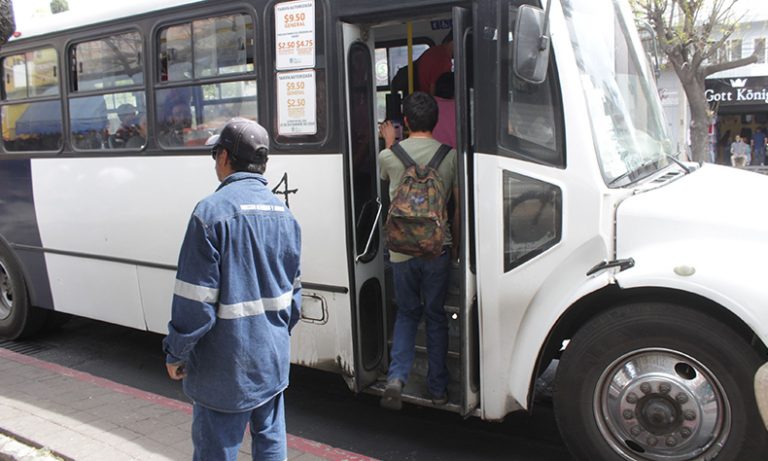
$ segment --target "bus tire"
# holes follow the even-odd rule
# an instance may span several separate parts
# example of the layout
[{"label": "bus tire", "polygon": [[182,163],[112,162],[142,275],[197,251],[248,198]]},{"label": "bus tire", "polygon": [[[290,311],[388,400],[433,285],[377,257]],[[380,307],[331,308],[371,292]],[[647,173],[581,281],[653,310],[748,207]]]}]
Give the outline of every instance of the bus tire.
[{"label": "bus tire", "polygon": [[666,303],[639,303],[619,307],[599,315],[584,326],[574,335],[563,353],[557,372],[554,396],[555,413],[560,431],[569,449],[581,460],[704,460],[733,461],[751,459],[768,459],[768,433],[760,420],[752,383],[755,372],[764,360],[745,340],[725,324],[690,308]]},{"label": "bus tire", "polygon": [[32,307],[29,303],[27,288],[20,266],[13,254],[5,245],[0,244],[0,339],[9,340],[19,339],[33,334],[38,331],[45,321],[47,316],[47,311]]}]

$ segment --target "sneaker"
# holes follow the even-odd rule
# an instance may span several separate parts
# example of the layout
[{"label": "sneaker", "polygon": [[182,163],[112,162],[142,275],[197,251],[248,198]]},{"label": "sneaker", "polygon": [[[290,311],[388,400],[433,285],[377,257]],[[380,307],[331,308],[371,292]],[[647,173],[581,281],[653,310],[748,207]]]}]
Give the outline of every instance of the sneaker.
[{"label": "sneaker", "polygon": [[403,382],[398,379],[388,380],[384,393],[380,401],[380,405],[385,408],[393,410],[400,410],[402,406],[402,402],[401,395],[403,386]]},{"label": "sneaker", "polygon": [[447,392],[443,392],[442,394],[437,396],[430,394],[430,397],[433,404],[437,406],[441,406],[447,404],[448,402],[448,396]]}]

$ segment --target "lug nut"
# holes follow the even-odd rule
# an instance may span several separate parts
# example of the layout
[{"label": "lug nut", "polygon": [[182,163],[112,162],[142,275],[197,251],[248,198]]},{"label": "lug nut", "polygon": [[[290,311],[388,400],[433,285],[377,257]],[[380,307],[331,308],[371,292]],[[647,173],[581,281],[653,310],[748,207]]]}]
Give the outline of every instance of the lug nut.
[{"label": "lug nut", "polygon": [[634,392],[630,392],[626,397],[626,399],[627,403],[631,404],[635,404],[639,401],[638,397]]},{"label": "lug nut", "polygon": [[672,447],[676,446],[678,442],[676,438],[672,436],[670,436],[666,438],[665,443],[668,447]]},{"label": "lug nut", "polygon": [[683,404],[687,403],[689,401],[689,397],[686,394],[682,393],[678,393],[675,398],[678,403]]},{"label": "lug nut", "polygon": [[623,412],[623,415],[624,419],[629,420],[633,419],[634,415],[634,413],[633,411],[629,409],[625,409]]},{"label": "lug nut", "polygon": [[684,413],[684,418],[689,421],[694,421],[696,418],[696,413],[692,410],[686,410]]},{"label": "lug nut", "polygon": [[685,427],[683,427],[680,431],[680,433],[681,437],[685,439],[689,438],[692,434],[692,432],[689,428]]},{"label": "lug nut", "polygon": [[654,447],[657,445],[658,441],[656,437],[652,436],[649,436],[647,440],[647,444],[652,447]]},{"label": "lug nut", "polygon": [[668,394],[671,390],[671,386],[667,383],[661,383],[659,386],[659,392],[663,394]]},{"label": "lug nut", "polygon": [[652,390],[651,385],[648,383],[642,383],[640,387],[640,390],[645,394],[649,394]]},{"label": "lug nut", "polygon": [[636,437],[640,435],[642,431],[641,427],[639,426],[634,426],[630,429],[630,433],[634,436]]}]

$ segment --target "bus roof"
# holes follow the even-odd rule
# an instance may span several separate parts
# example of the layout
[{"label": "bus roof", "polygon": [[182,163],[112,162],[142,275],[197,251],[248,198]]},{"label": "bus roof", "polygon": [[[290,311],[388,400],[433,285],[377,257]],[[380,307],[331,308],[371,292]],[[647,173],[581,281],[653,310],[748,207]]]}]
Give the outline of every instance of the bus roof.
[{"label": "bus roof", "polygon": [[91,9],[86,12],[80,11],[68,11],[32,20],[21,20],[16,17],[17,30],[9,41],[17,41],[49,33],[72,29],[92,24],[107,22],[111,20],[143,14],[149,12],[156,11],[180,5],[202,2],[205,0],[135,0],[111,6],[109,2],[105,2],[103,7]]}]

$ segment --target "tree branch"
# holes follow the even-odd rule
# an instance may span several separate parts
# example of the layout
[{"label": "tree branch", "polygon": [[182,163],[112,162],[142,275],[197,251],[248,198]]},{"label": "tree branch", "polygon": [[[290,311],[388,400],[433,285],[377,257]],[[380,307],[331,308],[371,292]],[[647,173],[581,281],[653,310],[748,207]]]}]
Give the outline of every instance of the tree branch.
[{"label": "tree branch", "polygon": [[757,53],[753,53],[751,56],[732,61],[731,61],[704,66],[702,68],[702,73],[705,77],[715,73],[730,69],[744,66],[750,64],[756,63],[758,59]]}]

